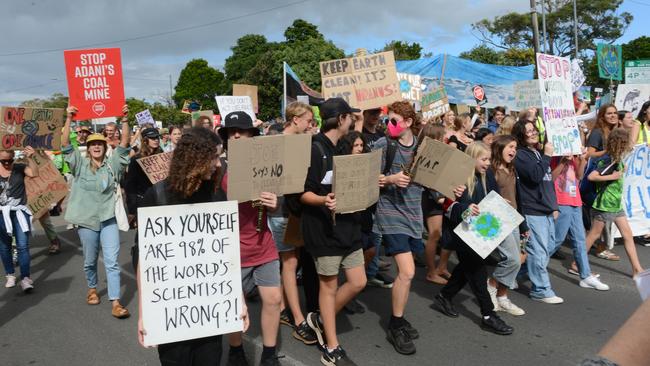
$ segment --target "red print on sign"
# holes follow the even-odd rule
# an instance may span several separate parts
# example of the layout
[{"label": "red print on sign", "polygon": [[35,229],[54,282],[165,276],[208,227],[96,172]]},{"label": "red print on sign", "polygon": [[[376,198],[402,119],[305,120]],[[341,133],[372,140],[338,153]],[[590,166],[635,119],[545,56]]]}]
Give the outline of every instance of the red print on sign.
[{"label": "red print on sign", "polygon": [[478,105],[482,105],[486,103],[487,103],[487,99],[485,97],[485,93],[484,89],[481,85],[477,85],[473,87],[473,94]]},{"label": "red print on sign", "polygon": [[64,52],[66,70],[70,100],[70,105],[76,106],[79,110],[75,117],[76,121],[94,118],[118,116],[122,115],[122,108],[125,103],[120,48],[108,48],[106,49],[72,50]]}]

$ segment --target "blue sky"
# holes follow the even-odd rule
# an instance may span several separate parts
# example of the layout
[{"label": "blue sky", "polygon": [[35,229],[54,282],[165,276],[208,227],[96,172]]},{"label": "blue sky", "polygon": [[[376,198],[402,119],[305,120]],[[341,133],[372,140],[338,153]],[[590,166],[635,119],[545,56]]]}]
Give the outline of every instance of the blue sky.
[{"label": "blue sky", "polygon": [[[169,94],[169,74],[175,82],[185,63],[193,58],[205,58],[212,66],[221,68],[233,45],[239,37],[249,33],[263,34],[271,41],[283,40],[283,31],[297,18],[302,18],[317,25],[323,34],[348,53],[360,47],[373,51],[393,39],[421,43],[426,52],[458,54],[480,43],[470,32],[471,23],[513,11],[526,12],[529,0],[399,0],[349,1],[341,0],[241,0],[236,2],[221,0],[111,0],[31,0],[27,1],[1,1],[0,13],[13,15],[0,23],[0,33],[11,37],[0,37],[0,105],[15,105],[26,99],[49,97],[54,92],[67,93],[62,51],[46,52],[25,55],[3,56],[12,53],[72,48],[78,46],[127,39],[229,18],[238,18],[207,27],[150,38],[113,43],[105,46],[122,48],[126,95],[152,101],[160,101]],[[636,16],[620,43],[648,34],[642,14],[650,14],[650,0],[625,0],[619,11],[627,11]]]}]

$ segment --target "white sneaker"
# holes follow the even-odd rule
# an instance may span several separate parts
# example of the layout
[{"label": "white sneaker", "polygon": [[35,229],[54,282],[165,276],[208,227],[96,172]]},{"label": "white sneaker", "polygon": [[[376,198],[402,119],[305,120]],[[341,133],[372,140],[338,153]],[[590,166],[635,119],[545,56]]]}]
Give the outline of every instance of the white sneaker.
[{"label": "white sneaker", "polygon": [[580,281],[579,285],[583,288],[592,288],[601,291],[606,291],[610,289],[611,288],[607,285],[601,282],[599,278],[593,275],[590,276]]},{"label": "white sneaker", "polygon": [[543,298],[539,298],[531,297],[532,300],[539,301],[548,304],[560,304],[564,302],[564,300],[560,297],[556,296],[552,296],[552,297]]},{"label": "white sneaker", "polygon": [[34,288],[33,283],[33,282],[29,277],[25,277],[20,281],[20,285],[23,292],[29,292]]},{"label": "white sneaker", "polygon": [[499,304],[497,300],[497,288],[490,285],[490,281],[488,279],[487,284],[487,289],[490,296],[492,302],[494,306],[493,310],[496,311],[502,310],[499,308]]},{"label": "white sneaker", "polygon": [[15,287],[16,283],[16,276],[14,275],[6,275],[6,282],[5,287],[7,288],[11,288]]},{"label": "white sneaker", "polygon": [[514,316],[521,316],[525,314],[525,311],[516,305],[511,302],[509,298],[505,297],[506,298],[497,298],[497,308],[499,308],[494,310],[497,310],[504,311]]},{"label": "white sneaker", "polygon": [[72,224],[67,224],[66,229],[69,230],[73,230],[75,226]]}]

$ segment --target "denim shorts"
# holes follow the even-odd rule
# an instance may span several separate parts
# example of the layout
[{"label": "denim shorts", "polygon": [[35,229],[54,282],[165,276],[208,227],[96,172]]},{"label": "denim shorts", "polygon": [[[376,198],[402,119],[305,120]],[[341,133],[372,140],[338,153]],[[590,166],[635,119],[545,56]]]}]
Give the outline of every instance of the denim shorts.
[{"label": "denim shorts", "polygon": [[256,266],[250,267],[245,267],[241,268],[242,284],[243,293],[247,294],[251,293],[256,286],[269,287],[280,287],[281,283],[280,268],[279,260],[276,259],[270,262]]},{"label": "denim shorts", "polygon": [[297,248],[292,245],[285,244],[284,241],[285,234],[288,218],[280,216],[268,216],[268,225],[271,232],[277,248],[278,252],[284,252],[293,251]]},{"label": "denim shorts", "polygon": [[624,211],[623,210],[616,212],[609,212],[598,210],[594,208],[592,208],[591,213],[591,217],[592,221],[595,220],[600,221],[606,223],[610,223],[612,222],[617,218],[626,216]]},{"label": "denim shorts", "polygon": [[385,252],[387,256],[392,256],[398,254],[410,252],[417,254],[421,254],[424,250],[424,244],[422,238],[414,238],[404,234],[383,234],[382,236],[384,243],[385,248]]}]

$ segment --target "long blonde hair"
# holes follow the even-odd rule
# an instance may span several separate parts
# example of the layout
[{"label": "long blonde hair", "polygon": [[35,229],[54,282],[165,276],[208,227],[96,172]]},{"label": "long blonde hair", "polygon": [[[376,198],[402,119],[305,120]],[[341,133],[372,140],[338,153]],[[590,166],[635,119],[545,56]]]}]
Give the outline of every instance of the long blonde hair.
[{"label": "long blonde hair", "polygon": [[[491,153],[491,151],[487,144],[479,141],[475,141],[467,146],[465,153],[475,160],[479,158],[482,155]],[[467,183],[467,190],[470,198],[472,196],[476,188],[475,183],[475,174],[471,174],[468,178]],[[486,179],[485,174],[481,174],[481,183],[485,189],[486,186]]]}]

